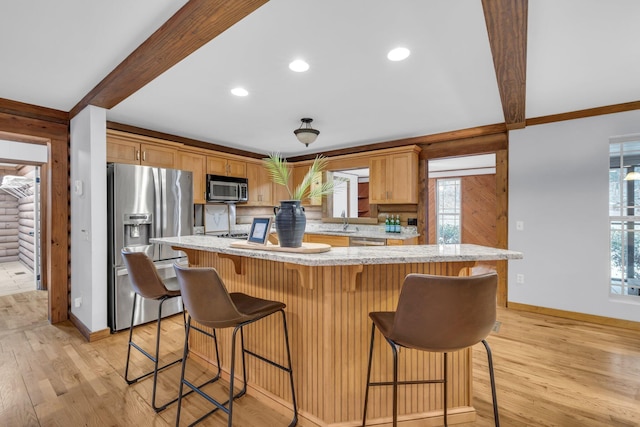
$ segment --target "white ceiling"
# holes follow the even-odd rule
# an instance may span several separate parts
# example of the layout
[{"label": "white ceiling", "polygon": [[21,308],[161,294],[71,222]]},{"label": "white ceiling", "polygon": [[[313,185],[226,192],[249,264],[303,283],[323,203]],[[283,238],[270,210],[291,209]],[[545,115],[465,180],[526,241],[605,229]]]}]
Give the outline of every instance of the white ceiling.
[{"label": "white ceiling", "polygon": [[[272,0],[106,113],[108,120],[259,153],[279,151],[286,155],[300,155],[359,145],[456,130],[504,122],[482,8],[481,0]],[[182,5],[186,0],[121,0],[99,1],[73,0],[1,0],[0,5],[0,98],[68,111]],[[640,3],[636,0],[537,0],[529,1],[526,112],[528,118],[640,100]],[[321,133],[316,142],[306,148],[292,135],[303,117],[311,117]],[[411,56],[403,62],[388,62],[386,52],[399,44],[411,49]],[[307,73],[294,73],[288,69],[289,61],[302,57],[312,66]],[[230,88],[243,85],[251,94],[241,99],[230,94]]]}]

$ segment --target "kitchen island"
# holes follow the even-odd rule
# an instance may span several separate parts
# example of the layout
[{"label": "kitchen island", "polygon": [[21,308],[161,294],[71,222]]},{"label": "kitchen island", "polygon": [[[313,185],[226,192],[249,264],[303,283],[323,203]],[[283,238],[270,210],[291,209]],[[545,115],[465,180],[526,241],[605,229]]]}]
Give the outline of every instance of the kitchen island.
[{"label": "kitchen island", "polygon": [[[331,426],[354,426],[361,420],[366,376],[368,342],[371,325],[367,313],[374,311],[394,311],[404,277],[410,273],[457,275],[462,268],[472,266],[479,261],[518,259],[523,255],[517,252],[473,245],[427,245],[333,248],[328,252],[309,254],[275,252],[231,247],[232,240],[208,236],[185,236],[151,240],[155,243],[167,244],[186,253],[192,266],[210,266],[216,268],[231,292],[243,292],[257,297],[282,301],[286,304],[296,389],[300,414],[306,425]],[[464,350],[451,355],[449,365],[450,384],[448,404],[451,423],[471,422],[476,418],[472,404],[471,350]],[[440,385],[403,386],[399,390],[399,420],[414,420],[416,425],[428,418],[441,422],[442,399]],[[276,369],[250,358],[247,362],[250,393],[284,413],[290,398],[286,378]],[[279,319],[274,318],[248,326],[247,346],[283,362],[285,356]],[[399,378],[416,378],[416,374],[437,377],[442,373],[442,355],[403,349],[400,353]],[[374,426],[391,420],[391,387],[372,388],[368,418]],[[391,376],[391,354],[385,341],[377,339],[371,380],[378,381]],[[211,344],[198,333],[191,340],[193,352],[210,364],[216,359]],[[228,370],[230,355],[228,331],[221,331],[222,368]]]}]

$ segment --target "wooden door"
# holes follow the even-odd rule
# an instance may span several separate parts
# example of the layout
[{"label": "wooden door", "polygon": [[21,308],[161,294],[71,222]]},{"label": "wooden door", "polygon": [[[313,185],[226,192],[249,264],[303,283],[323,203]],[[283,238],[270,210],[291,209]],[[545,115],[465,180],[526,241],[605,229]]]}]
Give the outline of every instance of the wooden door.
[{"label": "wooden door", "polygon": [[140,143],[127,141],[118,139],[109,138],[107,144],[107,162],[130,164],[140,164]]},{"label": "wooden door", "polygon": [[227,162],[227,167],[228,175],[235,177],[247,177],[247,169],[246,171],[247,163],[245,162],[228,159]]},{"label": "wooden door", "polygon": [[391,165],[387,170],[387,188],[388,190],[387,203],[418,203],[417,174],[417,156],[411,155],[414,153],[404,153],[392,156],[389,160]]},{"label": "wooden door", "polygon": [[387,171],[389,163],[386,156],[377,156],[370,159],[369,166],[370,170],[369,183],[369,202],[375,204],[386,203],[388,198],[387,177],[388,172]]},{"label": "wooden door", "polygon": [[206,203],[206,179],[205,175],[206,167],[206,156],[200,154],[180,151],[178,154],[178,168],[182,170],[187,170],[192,172],[193,176],[193,198],[195,204],[202,204]]},{"label": "wooden door", "polygon": [[140,162],[141,165],[165,168],[175,168],[177,165],[177,149],[149,144],[140,144],[141,152],[142,152]]},{"label": "wooden door", "polygon": [[272,185],[269,174],[262,164],[250,163],[246,163],[246,175],[248,180],[249,196],[248,204],[262,206],[274,206],[272,195]]}]

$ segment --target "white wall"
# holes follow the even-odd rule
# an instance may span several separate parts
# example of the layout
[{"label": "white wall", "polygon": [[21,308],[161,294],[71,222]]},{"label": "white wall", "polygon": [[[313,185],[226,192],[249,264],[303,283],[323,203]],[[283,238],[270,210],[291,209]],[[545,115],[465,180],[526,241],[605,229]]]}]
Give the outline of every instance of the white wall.
[{"label": "white wall", "polygon": [[[615,136],[640,133],[640,110],[529,127],[509,133],[509,249],[523,251],[524,259],[509,262],[509,301],[544,307],[635,321],[640,321],[640,298],[631,302],[623,302],[609,297],[608,153],[610,137]],[[516,284],[516,274],[524,274],[524,284]],[[523,231],[516,230],[516,221],[523,221]]]},{"label": "white wall", "polygon": [[[107,260],[106,151],[106,110],[90,105],[71,120],[70,129],[71,223],[71,312],[92,332],[107,329]],[[75,307],[75,302],[80,297],[82,301],[80,307]]]}]

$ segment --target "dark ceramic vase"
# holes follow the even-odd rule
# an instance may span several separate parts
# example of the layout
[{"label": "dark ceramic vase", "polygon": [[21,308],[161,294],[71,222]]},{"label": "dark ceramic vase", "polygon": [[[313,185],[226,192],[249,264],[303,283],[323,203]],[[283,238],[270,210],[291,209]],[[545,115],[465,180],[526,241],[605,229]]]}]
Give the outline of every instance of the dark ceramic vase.
[{"label": "dark ceramic vase", "polygon": [[284,200],[280,202],[280,207],[274,207],[276,231],[279,241],[280,247],[288,247],[297,248],[302,246],[302,241],[306,225],[306,216],[300,200]]}]

